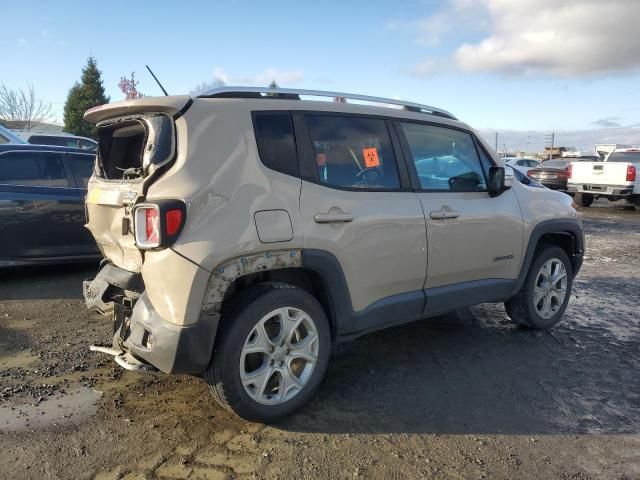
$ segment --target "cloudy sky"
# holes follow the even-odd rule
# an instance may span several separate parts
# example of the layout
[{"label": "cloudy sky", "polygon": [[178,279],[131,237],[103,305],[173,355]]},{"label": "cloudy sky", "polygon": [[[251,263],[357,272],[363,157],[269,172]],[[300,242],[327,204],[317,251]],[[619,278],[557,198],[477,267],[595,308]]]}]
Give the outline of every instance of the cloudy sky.
[{"label": "cloudy sky", "polygon": [[422,0],[314,2],[296,1],[141,2],[111,1],[101,5],[77,1],[36,2],[0,0],[3,22],[0,81],[13,89],[32,83],[40,95],[53,103],[57,112],[61,112],[67,92],[77,78],[89,54],[96,57],[112,101],[122,98],[117,86],[120,76],[136,71],[143,93],[154,96],[161,93],[143,67],[148,62],[171,93],[185,93],[202,81],[219,77],[229,84],[264,85],[275,79],[281,86],[334,90],[395,97],[443,107],[490,136],[495,129],[501,132],[499,143],[511,148],[522,148],[525,141],[534,149],[543,147],[545,133],[556,132],[559,142],[570,141],[581,148],[605,137],[634,140],[640,120],[640,37],[637,33],[640,10],[640,0]]}]

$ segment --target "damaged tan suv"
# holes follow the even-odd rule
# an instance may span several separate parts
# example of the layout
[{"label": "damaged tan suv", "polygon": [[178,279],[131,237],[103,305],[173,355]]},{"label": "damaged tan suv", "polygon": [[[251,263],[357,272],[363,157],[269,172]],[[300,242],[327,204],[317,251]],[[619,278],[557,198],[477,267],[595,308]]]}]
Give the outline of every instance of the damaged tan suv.
[{"label": "damaged tan suv", "polygon": [[584,246],[581,222],[568,195],[549,190],[507,171],[474,130],[442,109],[402,101],[333,92],[223,87],[199,95],[146,98],[110,104],[89,110],[84,117],[98,126],[99,144],[94,173],[89,183],[86,207],[89,227],[105,258],[96,277],[84,283],[87,307],[114,315],[113,347],[93,346],[94,350],[112,354],[120,365],[130,370],[203,375],[218,403],[247,420],[269,422],[295,411],[308,401],[324,377],[333,343],[386,327],[438,315],[454,309],[484,302],[504,302],[508,314],[516,323],[545,330],[560,321],[570,297],[572,282],[581,265]]}]

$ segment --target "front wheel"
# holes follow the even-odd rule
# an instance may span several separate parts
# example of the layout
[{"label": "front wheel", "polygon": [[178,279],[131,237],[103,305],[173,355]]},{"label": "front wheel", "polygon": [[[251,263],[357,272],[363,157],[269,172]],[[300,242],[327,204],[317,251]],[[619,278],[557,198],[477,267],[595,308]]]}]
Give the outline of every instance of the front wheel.
[{"label": "front wheel", "polygon": [[583,193],[578,193],[576,196],[576,201],[580,206],[585,207],[589,207],[593,204],[594,198],[593,194]]},{"label": "front wheel", "polygon": [[222,406],[249,421],[268,423],[293,413],[307,402],[317,389],[325,373],[329,359],[331,338],[329,324],[322,307],[314,297],[303,289],[280,283],[270,283],[254,286],[238,294],[243,298],[231,299],[232,305],[223,315],[222,333],[216,342],[212,362],[205,373],[205,378],[214,397]]},{"label": "front wheel", "polygon": [[510,318],[517,323],[535,329],[549,329],[560,321],[569,301],[572,285],[572,267],[569,259],[564,250],[556,246],[545,246],[538,250],[520,292],[514,297],[505,303],[505,308]]}]

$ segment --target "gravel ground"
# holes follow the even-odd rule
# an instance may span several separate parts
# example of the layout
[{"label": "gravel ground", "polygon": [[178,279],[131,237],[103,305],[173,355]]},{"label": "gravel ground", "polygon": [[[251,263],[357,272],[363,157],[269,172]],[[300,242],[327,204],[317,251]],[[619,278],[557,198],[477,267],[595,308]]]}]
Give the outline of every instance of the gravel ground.
[{"label": "gravel ground", "polygon": [[513,326],[500,305],[482,305],[433,319],[375,333],[335,348],[327,376],[315,398],[303,411],[278,425],[266,426],[241,422],[214,404],[201,380],[192,377],[140,375],[122,371],[107,357],[88,352],[88,345],[109,339],[111,324],[101,317],[85,312],[81,297],[81,280],[91,275],[96,266],[65,266],[0,272],[0,452],[0,478],[98,478],[103,479],[184,478],[203,479],[246,478],[494,478],[629,479],[640,477],[640,213],[600,201],[583,211],[588,251],[563,322],[547,333],[529,331]]}]

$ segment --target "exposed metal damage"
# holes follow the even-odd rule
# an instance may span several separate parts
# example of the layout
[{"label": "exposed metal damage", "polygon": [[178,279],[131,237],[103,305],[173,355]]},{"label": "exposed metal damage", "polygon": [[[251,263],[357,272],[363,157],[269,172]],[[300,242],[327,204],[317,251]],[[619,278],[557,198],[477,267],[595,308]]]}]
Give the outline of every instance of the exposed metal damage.
[{"label": "exposed metal damage", "polygon": [[259,272],[278,269],[300,267],[302,266],[302,250],[298,249],[289,249],[287,250],[269,251],[251,255],[247,255],[228,260],[217,267],[212,274],[210,278],[202,309],[203,313],[213,313],[220,312],[225,293],[233,281],[240,277]]}]

